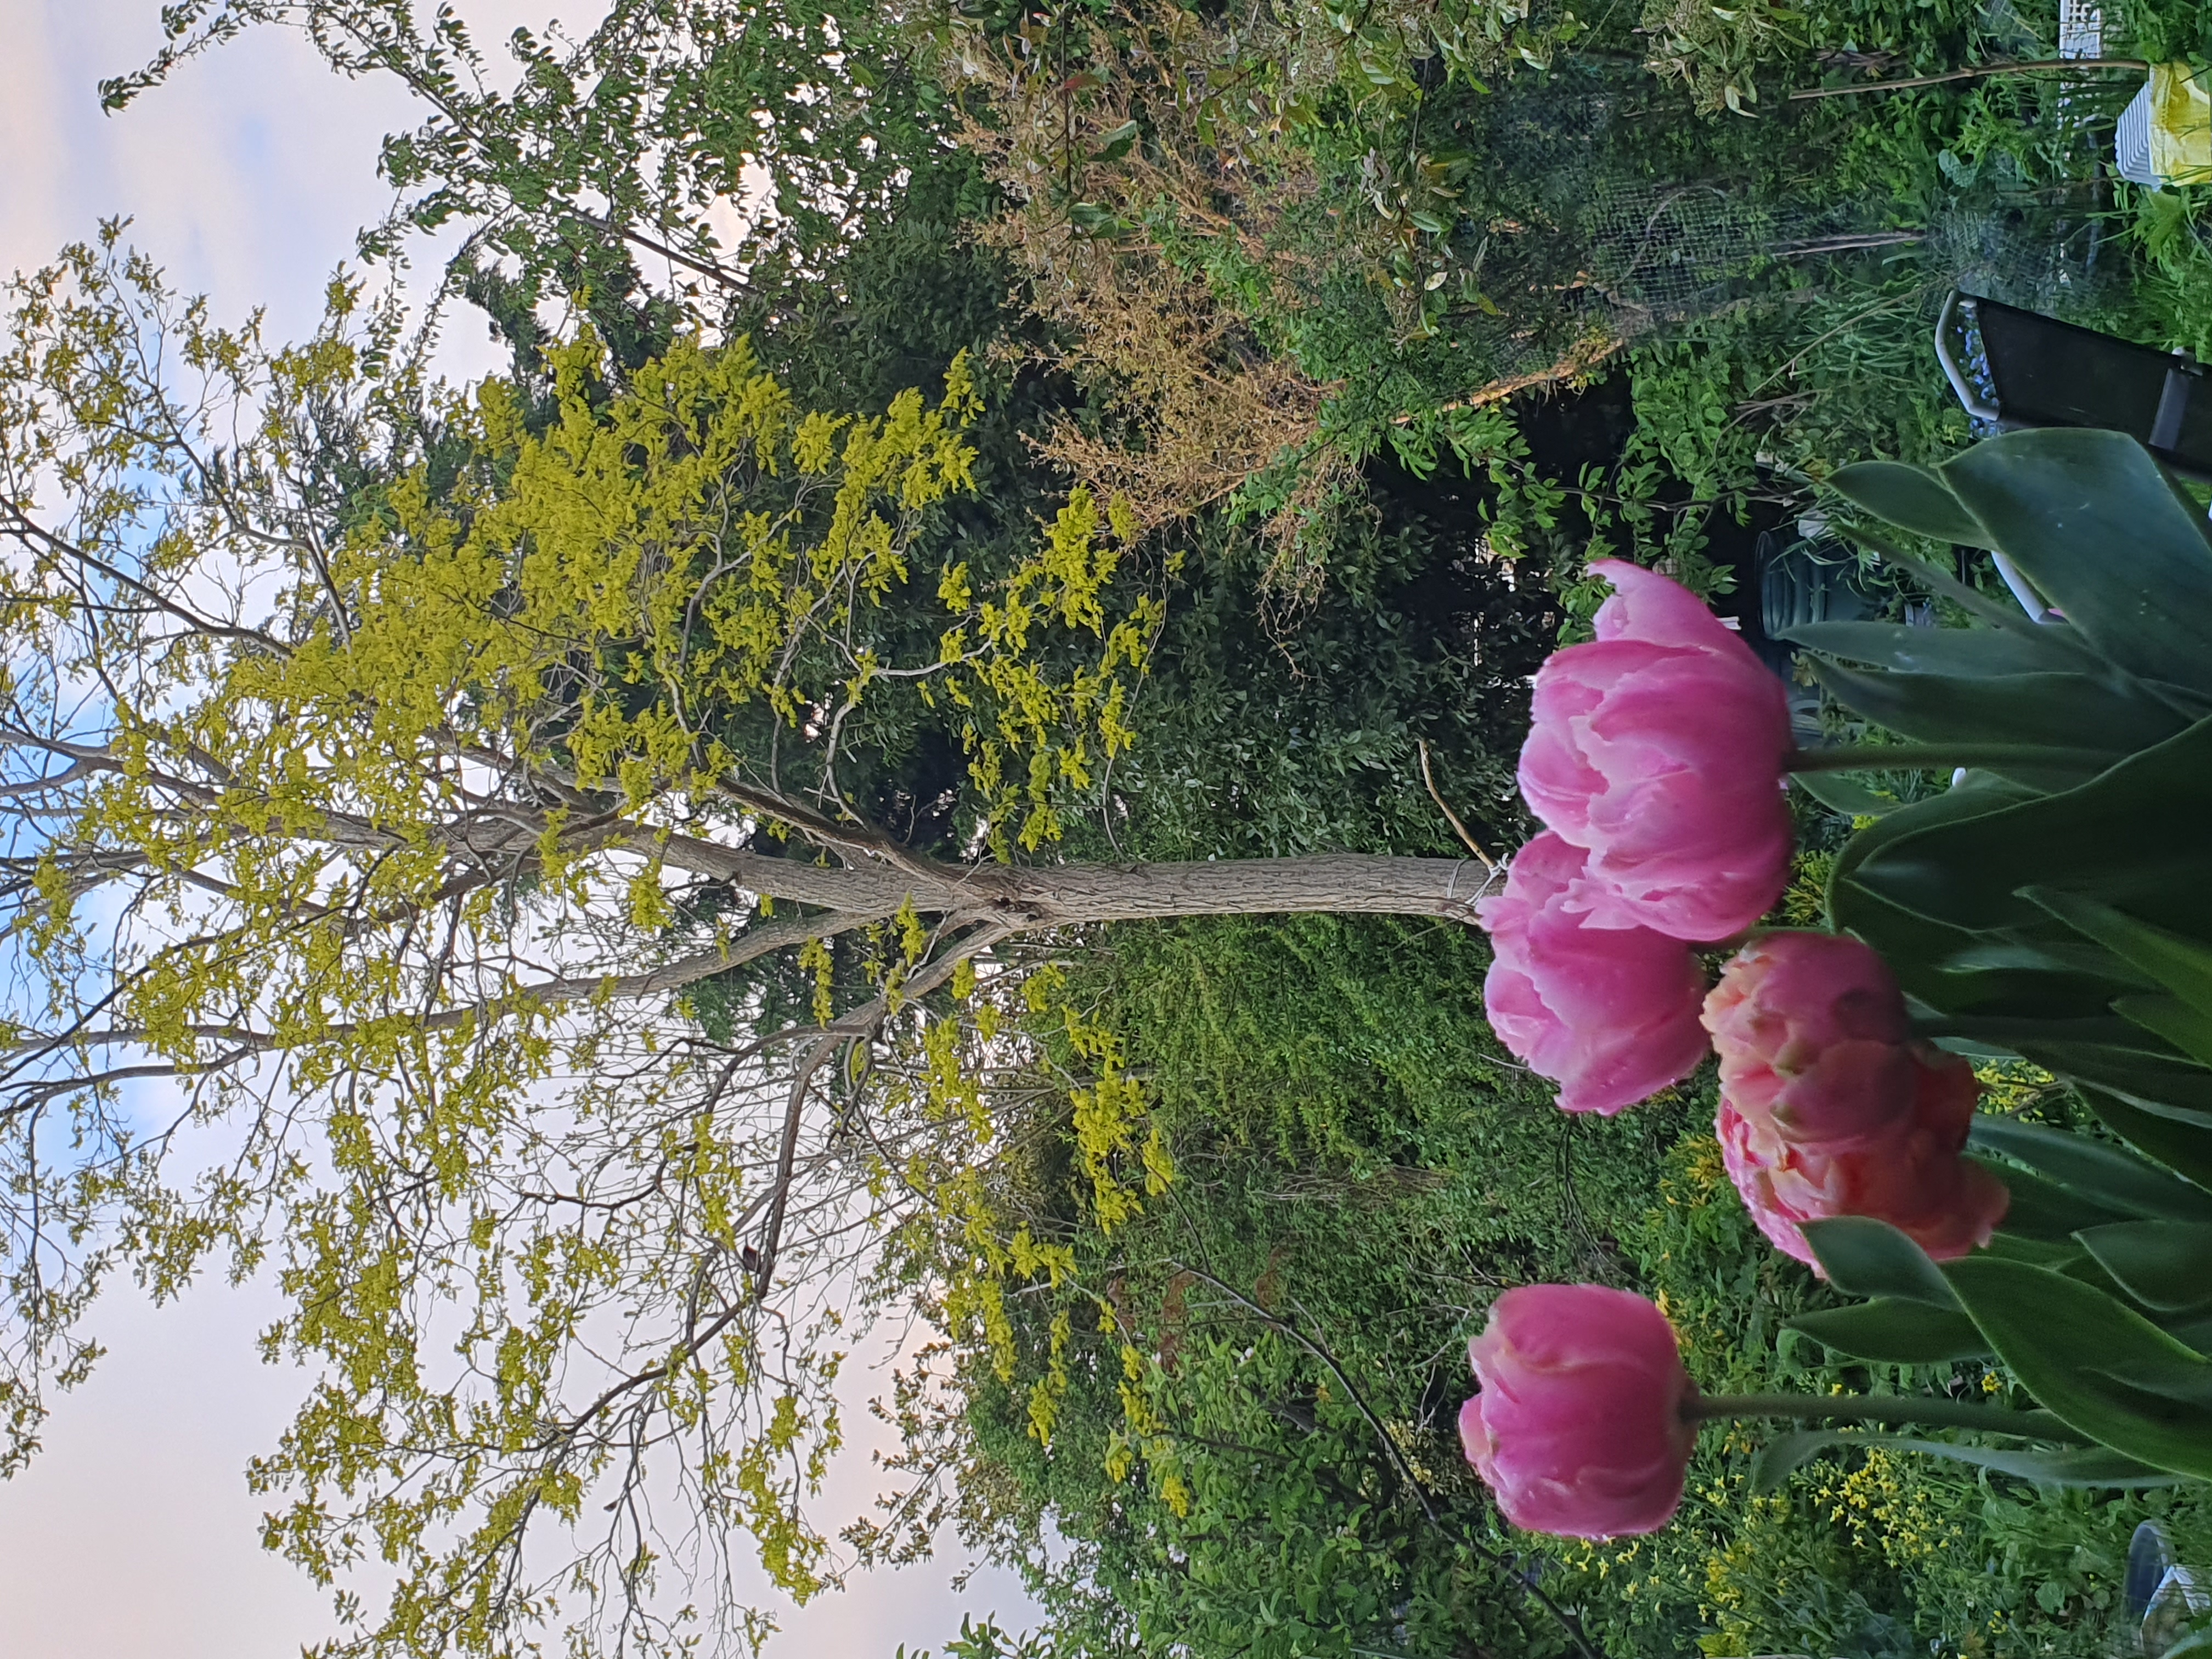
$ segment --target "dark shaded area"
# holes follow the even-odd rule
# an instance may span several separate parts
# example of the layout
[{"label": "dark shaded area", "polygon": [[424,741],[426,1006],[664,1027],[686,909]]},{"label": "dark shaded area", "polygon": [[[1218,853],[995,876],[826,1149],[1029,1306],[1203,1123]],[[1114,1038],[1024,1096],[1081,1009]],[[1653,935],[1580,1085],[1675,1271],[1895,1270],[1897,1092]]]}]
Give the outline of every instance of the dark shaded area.
[{"label": "dark shaded area", "polygon": [[1707,556],[1732,572],[1735,580],[1730,591],[1712,595],[1709,603],[1718,616],[1735,621],[1747,641],[1759,649],[1765,636],[1762,622],[1762,593],[1765,572],[1779,546],[1796,540],[1794,525],[1800,508],[1770,500],[1754,500],[1741,524],[1723,510],[1713,509],[1705,524]]},{"label": "dark shaded area", "polygon": [[968,778],[968,760],[948,731],[934,726],[917,730],[909,745],[893,764],[875,775],[869,797],[859,804],[864,817],[905,845],[940,856],[955,856],[956,809]]},{"label": "dark shaded area", "polygon": [[1582,465],[1609,465],[1620,460],[1637,425],[1631,379],[1625,372],[1614,372],[1578,392],[1553,392],[1523,395],[1509,404],[1517,428],[1529,448],[1531,461],[1544,471],[1558,477],[1572,477]]},{"label": "dark shaded area", "polygon": [[1528,680],[1555,647],[1565,616],[1554,590],[1534,562],[1516,564],[1490,551],[1482,507],[1495,491],[1486,478],[1468,478],[1452,468],[1440,467],[1426,480],[1385,462],[1371,465],[1368,478],[1383,532],[1410,551],[1418,548],[1421,562],[1379,597],[1415,638],[1437,649],[1461,653],[1479,677],[1482,696],[1477,727],[1495,752],[1515,753],[1527,723]]}]

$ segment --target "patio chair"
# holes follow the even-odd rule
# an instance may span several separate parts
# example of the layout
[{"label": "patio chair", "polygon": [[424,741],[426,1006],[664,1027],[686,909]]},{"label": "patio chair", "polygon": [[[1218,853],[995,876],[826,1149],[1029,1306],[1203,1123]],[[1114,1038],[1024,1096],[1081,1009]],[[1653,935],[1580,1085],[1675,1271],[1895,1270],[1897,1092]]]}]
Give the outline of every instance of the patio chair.
[{"label": "patio chair", "polygon": [[1950,386],[1968,413],[2003,430],[2039,427],[2087,427],[2118,430],[2136,437],[2172,471],[2212,483],[2212,390],[2205,386],[2206,368],[2185,353],[2170,354],[1998,301],[1953,292],[1947,301],[1936,330],[1936,353]]},{"label": "patio chair", "polygon": [[2154,1522],[2144,1521],[2132,1536],[2123,1582],[2122,1609],[2124,1620],[2133,1629],[2135,1651],[2145,1659],[2160,1659],[2212,1610],[2212,1600],[2199,1586],[2189,1569],[2176,1563],[2165,1533]]}]

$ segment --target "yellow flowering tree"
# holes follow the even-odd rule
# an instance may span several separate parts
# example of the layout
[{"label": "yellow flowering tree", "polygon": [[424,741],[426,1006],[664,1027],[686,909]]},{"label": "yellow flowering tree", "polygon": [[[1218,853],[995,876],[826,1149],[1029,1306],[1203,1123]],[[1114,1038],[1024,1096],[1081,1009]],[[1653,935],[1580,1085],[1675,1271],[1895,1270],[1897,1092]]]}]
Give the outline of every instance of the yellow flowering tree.
[{"label": "yellow flowering tree", "polygon": [[[1049,963],[1056,941],[1102,921],[1233,911],[1348,909],[1462,916],[1476,882],[1455,861],[1343,856],[1170,866],[1077,864],[1054,854],[1064,818],[1133,736],[1127,714],[1163,612],[1130,526],[1079,493],[1013,556],[968,556],[955,511],[970,489],[976,395],[963,364],[876,413],[801,409],[742,342],[687,341],[626,375],[586,337],[557,349],[543,386],[493,379],[461,395],[424,382],[392,319],[339,282],[315,337],[280,349],[179,300],[110,232],[15,287],[0,381],[0,526],[10,546],[0,706],[13,998],[0,1037],[0,1150],[12,1316],[0,1387],[11,1468],[31,1450],[46,1385],[92,1363],[74,1321],[118,1263],[166,1295],[215,1256],[239,1274],[272,1270],[290,1300],[264,1347],[310,1365],[310,1396],[254,1480],[284,1497],[267,1539],[328,1583],[374,1555],[398,1573],[380,1611],[342,1596],[337,1654],[507,1653],[553,1625],[580,1650],[677,1651],[703,1630],[760,1633],[731,1587],[732,1539],[802,1599],[835,1576],[834,1555],[805,1506],[842,1436],[832,1389],[876,1242],[903,1225],[964,1241],[944,1305],[988,1334],[1006,1282],[1063,1271],[1054,1242],[993,1226],[977,1177],[1003,1133],[1004,1100],[1048,1026],[1080,1069],[1073,1102],[1086,1200],[1109,1225],[1171,1175],[1111,1038],[1066,1004]],[[879,821],[889,763],[927,730],[963,757],[952,838],[925,845]]]}]

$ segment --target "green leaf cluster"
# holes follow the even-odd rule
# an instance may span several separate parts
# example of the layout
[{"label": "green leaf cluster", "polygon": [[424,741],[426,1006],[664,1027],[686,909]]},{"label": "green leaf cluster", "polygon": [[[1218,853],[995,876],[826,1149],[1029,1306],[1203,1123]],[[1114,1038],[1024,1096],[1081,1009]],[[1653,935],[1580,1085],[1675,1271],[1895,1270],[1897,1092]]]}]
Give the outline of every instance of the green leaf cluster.
[{"label": "green leaf cluster", "polygon": [[[1874,944],[1894,969],[1927,1035],[1969,1052],[2032,1060],[2080,1090],[2102,1139],[1988,1115],[1974,1135],[2014,1195],[1993,1250],[1937,1269],[1900,1235],[1872,1220],[1831,1220],[1808,1232],[1833,1284],[1875,1301],[1810,1319],[1802,1328],[1846,1353],[1908,1364],[1995,1355],[2058,1421],[2135,1461],[2140,1475],[2212,1476],[2212,1324],[2202,1317],[2212,1265],[2212,911],[2204,907],[2203,796],[2212,728],[2212,544],[2201,511],[2134,441],[2112,433],[2057,430],[2000,436],[1933,470],[1876,461],[1842,469],[1834,485],[1852,505],[1929,541],[1990,550],[2023,602],[2008,611],[1925,564],[1908,568],[1981,625],[1954,629],[1829,623],[1798,630],[1830,694],[1861,715],[1920,743],[1912,758],[1962,763],[1953,788],[1883,816],[1837,856],[1827,896],[1832,923]],[[2068,1454],[2048,1473],[2075,1480],[2087,1465]],[[1863,529],[1854,533],[1898,561],[1906,556]]]}]

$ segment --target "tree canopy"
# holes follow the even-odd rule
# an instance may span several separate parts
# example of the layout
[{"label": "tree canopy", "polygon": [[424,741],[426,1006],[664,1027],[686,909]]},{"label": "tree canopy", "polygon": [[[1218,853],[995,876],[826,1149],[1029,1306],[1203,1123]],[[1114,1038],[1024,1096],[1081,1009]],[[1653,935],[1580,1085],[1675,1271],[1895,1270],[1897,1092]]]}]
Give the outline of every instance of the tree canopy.
[{"label": "tree canopy", "polygon": [[[680,1642],[692,1612],[658,1586],[663,1561],[711,1584],[740,1529],[777,1581],[804,1597],[830,1569],[805,1503],[841,1437],[832,1393],[856,1273],[902,1221],[968,1241],[941,1291],[954,1318],[1006,1327],[1002,1285],[1062,1272],[1066,1246],[995,1218],[982,1181],[1011,1124],[994,1103],[1072,1087],[1085,1189],[1108,1225],[1170,1173],[1109,1034],[1066,1000],[1053,955],[1074,928],[1119,919],[1269,909],[1396,911],[1464,919],[1482,874],[1473,860],[1336,854],[1174,865],[1068,862],[1051,848],[1131,736],[1127,708],[1162,624],[1163,557],[1079,489],[1023,544],[964,538],[948,507],[969,486],[977,395],[962,358],[878,415],[801,407],[740,337],[711,347],[690,336],[628,373],[589,332],[547,351],[543,380],[490,380],[463,396],[423,381],[383,313],[340,281],[319,335],[279,349],[179,301],[115,229],[17,286],[5,385],[4,528],[18,555],[8,598],[9,911],[21,951],[4,1090],[12,1279],[27,1340],[7,1382],[20,1458],[37,1425],[41,1372],[89,1361],[70,1324],[115,1261],[173,1291],[214,1252],[242,1273],[270,1259],[294,1307],[266,1341],[316,1367],[315,1390],[256,1484],[291,1496],[270,1536],[325,1581],[372,1553],[401,1571],[392,1607],[357,1627],[364,1652],[501,1651],[538,1619],[627,1643]],[[905,759],[933,744],[964,764],[892,832]],[[164,1157],[184,1124],[221,1126],[224,1161],[188,1182]],[[572,1555],[533,1542],[548,1521],[580,1540]],[[665,1492],[681,1493],[681,1527],[653,1518]],[[145,1099],[173,1103],[173,1122],[142,1124]]]},{"label": "tree canopy", "polygon": [[[441,4],[426,16],[409,0],[187,0],[161,9],[166,43],[146,66],[101,82],[105,106],[120,110],[198,55],[257,27],[298,29],[342,76],[392,75],[420,102],[423,125],[386,139],[382,170],[404,196],[390,220],[365,234],[369,250],[390,253],[410,234],[460,222],[470,233],[461,260],[562,295],[635,281],[626,262],[641,258],[671,276],[663,300],[713,309],[746,295],[779,297],[794,274],[815,275],[893,208],[911,170],[943,148],[945,101],[906,18],[866,3],[795,8],[716,5],[712,0],[611,0],[580,40],[559,29],[517,30],[502,43],[518,73],[504,89],[458,8]],[[714,228],[715,209],[734,200],[757,209],[748,223]]]}]

